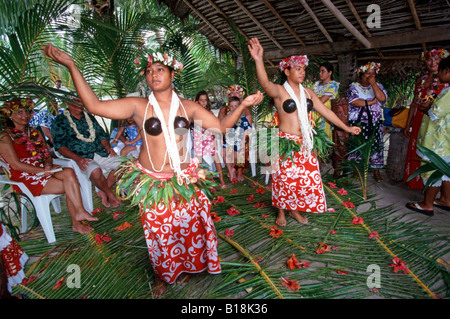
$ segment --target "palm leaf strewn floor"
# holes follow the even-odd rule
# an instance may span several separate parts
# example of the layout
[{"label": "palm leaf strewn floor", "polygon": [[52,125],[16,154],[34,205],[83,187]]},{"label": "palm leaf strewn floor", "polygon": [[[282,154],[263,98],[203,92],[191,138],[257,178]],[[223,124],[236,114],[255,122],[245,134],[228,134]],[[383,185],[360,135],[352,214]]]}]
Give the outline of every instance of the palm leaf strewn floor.
[{"label": "palm leaf strewn floor", "polygon": [[[199,274],[186,284],[175,284],[170,286],[164,298],[193,298],[197,299],[242,298],[280,299],[295,298],[444,298],[448,297],[449,273],[441,257],[449,252],[448,232],[439,231],[415,221],[407,221],[398,214],[393,215],[393,207],[383,207],[372,199],[362,203],[359,189],[332,182],[326,174],[324,181],[329,213],[308,215],[309,225],[301,225],[289,218],[287,227],[275,227],[275,209],[271,207],[271,190],[261,182],[249,177],[242,183],[234,184],[228,189],[215,191],[215,201],[212,210],[218,217],[215,223],[219,238],[219,255],[222,261],[222,273],[218,275]],[[53,217],[57,240],[55,245],[47,245],[40,227],[25,235],[19,244],[31,258],[26,267],[28,282],[15,287],[12,293],[25,293],[29,298],[68,299],[131,299],[152,298],[151,287],[153,276],[141,225],[136,208],[122,207],[118,210],[104,208],[96,214],[101,221],[92,224],[96,231],[87,235],[75,235],[70,230],[70,222],[67,211]],[[364,212],[356,213],[359,205],[367,207]],[[294,255],[297,263],[289,263]]]}]

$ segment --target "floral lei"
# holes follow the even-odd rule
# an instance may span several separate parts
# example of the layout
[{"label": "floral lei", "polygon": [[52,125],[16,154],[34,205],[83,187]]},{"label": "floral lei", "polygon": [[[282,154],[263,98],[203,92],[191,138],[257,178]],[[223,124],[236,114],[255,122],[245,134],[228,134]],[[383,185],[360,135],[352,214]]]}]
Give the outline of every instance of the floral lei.
[{"label": "floral lei", "polygon": [[69,111],[65,109],[64,114],[69,122],[70,127],[73,129],[76,134],[77,139],[81,140],[85,142],[90,143],[94,141],[96,137],[95,130],[93,126],[93,122],[92,121],[86,112],[83,112],[85,118],[89,128],[89,137],[87,138],[85,137],[78,131],[76,126],[72,119]]},{"label": "floral lei", "polygon": [[182,63],[171,56],[167,55],[165,52],[161,52],[157,51],[158,52],[148,52],[135,58],[134,62],[137,70],[140,71],[139,75],[143,75],[146,67],[154,63],[159,62],[166,66],[171,67],[174,71],[178,73],[182,71],[184,67]]},{"label": "floral lei", "polygon": [[290,67],[294,67],[300,64],[305,64],[303,65],[308,66],[308,60],[307,55],[302,55],[298,56],[291,56],[286,58],[279,63],[279,67],[281,71],[283,71],[287,68]]},{"label": "floral lei", "polygon": [[43,163],[50,155],[46,145],[37,130],[33,128],[29,128],[30,137],[28,137],[26,133],[15,128],[11,130],[11,134],[15,142],[20,144],[24,144],[27,151],[32,155],[31,159]]}]

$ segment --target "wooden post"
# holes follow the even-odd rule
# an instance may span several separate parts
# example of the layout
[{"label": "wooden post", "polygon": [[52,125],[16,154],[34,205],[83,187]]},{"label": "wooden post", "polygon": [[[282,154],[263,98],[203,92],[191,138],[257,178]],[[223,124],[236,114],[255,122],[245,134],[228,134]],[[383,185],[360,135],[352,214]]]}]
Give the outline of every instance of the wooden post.
[{"label": "wooden post", "polygon": [[347,89],[350,83],[354,82],[356,79],[356,56],[355,52],[351,52],[347,53],[338,55],[338,69],[340,77],[340,88],[344,88]]}]

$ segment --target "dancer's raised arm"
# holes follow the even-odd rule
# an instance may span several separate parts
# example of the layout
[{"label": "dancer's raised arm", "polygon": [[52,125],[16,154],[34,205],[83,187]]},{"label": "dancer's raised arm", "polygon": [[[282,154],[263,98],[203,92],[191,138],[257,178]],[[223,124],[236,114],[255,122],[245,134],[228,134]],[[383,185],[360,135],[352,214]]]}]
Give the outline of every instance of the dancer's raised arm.
[{"label": "dancer's raised arm", "polygon": [[100,101],[80,72],[70,55],[64,52],[50,44],[48,44],[43,50],[45,55],[49,57],[54,61],[66,67],[70,73],[77,92],[83,103],[90,113],[101,116],[113,119],[124,119],[133,116],[137,99],[138,98],[125,98],[116,100]]},{"label": "dancer's raised arm", "polygon": [[248,48],[251,55],[255,61],[256,68],[257,72],[257,77],[260,84],[264,90],[270,97],[274,98],[279,98],[280,94],[280,86],[271,82],[268,77],[264,66],[263,53],[263,48],[258,39],[253,37],[249,42]]}]

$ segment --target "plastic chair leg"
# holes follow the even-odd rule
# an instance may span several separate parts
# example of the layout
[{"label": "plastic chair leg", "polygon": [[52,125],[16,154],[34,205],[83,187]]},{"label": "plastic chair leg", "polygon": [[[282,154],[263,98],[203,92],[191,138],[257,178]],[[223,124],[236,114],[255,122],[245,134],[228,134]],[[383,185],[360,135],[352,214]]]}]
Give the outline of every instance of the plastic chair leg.
[{"label": "plastic chair leg", "polygon": [[55,236],[52,222],[51,217],[49,203],[45,203],[42,199],[37,199],[34,203],[38,219],[44,232],[48,242],[51,243],[55,242],[56,240]]},{"label": "plastic chair leg", "polygon": [[58,197],[54,198],[51,202],[54,209],[55,213],[61,213],[62,211],[61,206],[60,199],[61,198]]}]

